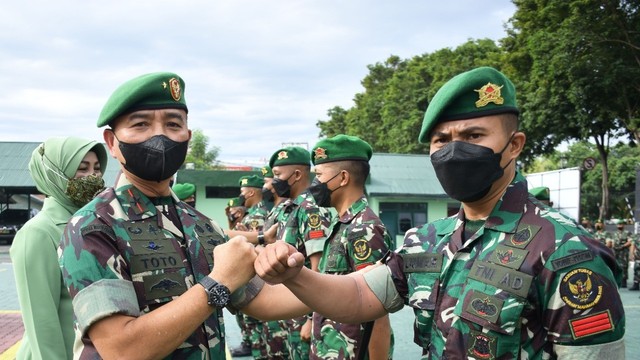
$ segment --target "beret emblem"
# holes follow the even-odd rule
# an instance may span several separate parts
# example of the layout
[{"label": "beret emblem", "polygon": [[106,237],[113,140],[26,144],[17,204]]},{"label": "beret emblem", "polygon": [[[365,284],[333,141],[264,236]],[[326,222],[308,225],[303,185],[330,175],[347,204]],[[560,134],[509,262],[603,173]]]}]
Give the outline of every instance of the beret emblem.
[{"label": "beret emblem", "polygon": [[180,101],[181,97],[181,89],[180,82],[175,78],[171,78],[169,81],[169,86],[171,97],[176,101]]},{"label": "beret emblem", "polygon": [[248,183],[248,179],[244,178],[246,179],[242,179],[241,181],[241,185],[246,185]]},{"label": "beret emblem", "polygon": [[268,172],[269,171],[265,168],[267,167],[263,167],[262,169],[261,167],[261,172],[264,177]]},{"label": "beret emblem", "polygon": [[326,159],[327,157],[326,153],[326,149],[319,147],[314,150],[314,155],[315,159]]},{"label": "beret emblem", "polygon": [[489,82],[478,90],[473,90],[479,93],[479,100],[476,101],[475,104],[477,108],[483,107],[487,105],[492,102],[497,105],[501,105],[504,103],[504,99],[501,95],[501,88],[504,86],[499,86],[490,82]]},{"label": "beret emblem", "polygon": [[288,158],[287,152],[285,151],[281,151],[278,153],[278,157],[277,159],[279,160]]}]

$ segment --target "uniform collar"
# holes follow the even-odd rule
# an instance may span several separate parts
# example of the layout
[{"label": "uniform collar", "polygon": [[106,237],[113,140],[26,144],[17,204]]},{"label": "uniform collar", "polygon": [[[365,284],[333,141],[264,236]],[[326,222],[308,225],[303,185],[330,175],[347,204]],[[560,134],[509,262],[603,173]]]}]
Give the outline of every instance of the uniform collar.
[{"label": "uniform collar", "polygon": [[368,202],[365,196],[363,195],[357,200],[356,200],[344,214],[340,216],[339,221],[342,223],[350,223],[356,215],[363,211],[368,206]]}]

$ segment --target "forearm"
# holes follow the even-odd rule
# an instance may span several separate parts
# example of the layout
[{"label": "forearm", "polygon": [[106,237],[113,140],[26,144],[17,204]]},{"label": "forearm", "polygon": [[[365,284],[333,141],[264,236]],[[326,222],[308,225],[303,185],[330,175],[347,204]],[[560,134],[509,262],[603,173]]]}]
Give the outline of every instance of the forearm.
[{"label": "forearm", "polygon": [[230,239],[236,236],[243,236],[252,244],[257,245],[258,243],[258,232],[254,231],[247,231],[231,230],[227,230],[226,232]]},{"label": "forearm", "polygon": [[[284,283],[301,301],[315,311],[338,322],[349,323],[359,323],[376,319],[386,314],[382,305],[375,295],[369,288],[361,274],[355,273],[347,275],[334,275],[317,273],[303,267],[298,275]],[[337,303],[335,299],[342,299]]]},{"label": "forearm", "polygon": [[181,345],[212,312],[214,308],[208,305],[204,289],[201,285],[195,285],[178,298],[140,317],[134,317],[116,314],[100,320],[89,328],[88,334],[103,359],[152,359],[165,357]]},{"label": "forearm", "polygon": [[374,324],[368,348],[369,352],[369,360],[385,360],[389,359],[391,330],[389,316],[387,315],[376,320]]},{"label": "forearm", "polygon": [[246,307],[242,308],[242,312],[259,319],[265,321],[289,319],[301,316],[310,313],[311,309],[298,299],[289,289],[282,285],[265,285],[260,292]]}]

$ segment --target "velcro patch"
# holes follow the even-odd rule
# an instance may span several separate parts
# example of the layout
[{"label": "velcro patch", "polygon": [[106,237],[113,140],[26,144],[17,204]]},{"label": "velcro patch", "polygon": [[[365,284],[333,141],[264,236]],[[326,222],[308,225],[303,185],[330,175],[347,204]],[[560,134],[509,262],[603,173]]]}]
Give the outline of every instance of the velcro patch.
[{"label": "velcro patch", "polygon": [[113,230],[110,226],[103,224],[92,224],[81,228],[81,234],[83,237],[91,233],[95,232],[99,232],[103,233],[109,237],[110,239],[115,241],[115,234]]},{"label": "velcro patch", "polygon": [[474,279],[483,283],[488,284],[525,299],[527,297],[533,278],[531,275],[488,262],[475,261],[468,275],[469,278]]},{"label": "velcro patch", "polygon": [[584,262],[589,261],[593,259],[593,253],[589,250],[585,250],[566,256],[562,257],[552,261],[553,270],[557,270],[565,268]]},{"label": "velcro patch", "polygon": [[494,337],[477,331],[471,330],[469,336],[467,348],[467,354],[470,358],[489,359],[495,359],[496,355],[497,345],[497,339]]},{"label": "velcro patch", "polygon": [[309,232],[309,238],[311,239],[315,239],[324,237],[325,235],[323,230],[313,230]]},{"label": "velcro patch", "polygon": [[404,262],[403,272],[407,273],[420,272],[433,272],[438,273],[442,270],[443,255],[441,254],[416,253],[414,254],[401,254]]},{"label": "velcro patch", "polygon": [[614,328],[609,311],[608,310],[576,319],[569,320],[569,322],[573,338],[577,339],[588,336],[597,334],[608,331],[612,331]]}]

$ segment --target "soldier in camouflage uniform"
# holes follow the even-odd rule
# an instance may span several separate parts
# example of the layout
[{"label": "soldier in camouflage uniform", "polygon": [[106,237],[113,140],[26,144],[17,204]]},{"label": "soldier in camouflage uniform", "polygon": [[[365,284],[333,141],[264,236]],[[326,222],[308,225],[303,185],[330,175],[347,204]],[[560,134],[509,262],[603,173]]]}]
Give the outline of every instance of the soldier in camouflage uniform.
[{"label": "soldier in camouflage uniform", "polygon": [[225,359],[224,329],[222,308],[228,304],[251,311],[251,305],[258,309],[266,306],[255,300],[264,282],[255,277],[247,287],[242,286],[255,275],[250,265],[236,268],[237,264],[256,257],[254,247],[242,238],[228,240],[221,228],[202,214],[179,200],[170,188],[171,178],[184,161],[191,133],[187,126],[187,109],[183,94],[184,82],[174,73],[152,73],[130,80],[117,89],[106,103],[98,121],[98,127],[109,125],[103,134],[111,154],[121,165],[121,172],[114,187],[104,191],[72,217],[63,234],[59,252],[63,279],[73,300],[76,328],[75,359],[117,358]]},{"label": "soldier in camouflage uniform", "polygon": [[[394,243],[381,220],[371,209],[364,194],[364,185],[369,173],[369,160],[372,154],[371,145],[356,137],[345,135],[338,135],[333,138],[322,140],[315,145],[311,154],[315,169],[316,177],[309,189],[318,205],[326,207],[333,206],[339,215],[333,221],[330,235],[325,244],[319,266],[321,272],[329,274],[348,274],[372,265],[381,259],[390,250],[394,250]],[[314,311],[310,359],[386,359],[392,356],[392,334],[388,314],[375,321],[362,324],[344,324],[331,320]]]},{"label": "soldier in camouflage uniform", "polygon": [[[277,220],[278,226],[276,238],[294,246],[301,253],[305,256],[305,265],[314,271],[318,271],[318,266],[325,241],[329,233],[329,228],[331,221],[331,214],[328,209],[317,206],[312,196],[307,190],[310,183],[310,155],[308,151],[299,147],[287,147],[276,151],[270,158],[270,163],[274,176],[272,185],[278,196],[291,198],[286,201],[282,212]],[[311,327],[312,323],[309,315],[287,320],[284,328],[288,330],[287,346],[290,352],[290,358],[296,360],[309,358]]]},{"label": "soldier in camouflage uniform", "polygon": [[601,220],[598,219],[594,224],[594,228],[595,230],[593,234],[593,238],[602,244],[608,247],[610,246],[608,243],[610,239],[610,235],[605,229],[604,225]]},{"label": "soldier in camouflage uniform", "polygon": [[[260,341],[266,345],[267,358],[272,359],[289,359],[289,350],[287,346],[288,329],[281,325],[279,321],[274,320],[264,322]],[[266,165],[260,169],[264,179],[263,195],[263,199],[273,198],[273,206],[269,212],[265,220],[265,227],[269,228],[276,223],[278,218],[283,212],[288,199],[279,196],[273,191],[272,183],[274,175],[270,166]]]},{"label": "soldier in camouflage uniform", "polygon": [[[239,179],[240,193],[238,198],[239,204],[243,205],[246,209],[246,213],[239,223],[243,229],[250,231],[263,231],[265,219],[268,212],[262,200],[262,188],[264,184],[264,180],[255,174],[250,176],[244,176]],[[240,312],[236,314],[237,322],[241,330],[242,340],[240,346],[231,350],[231,356],[245,356],[250,354],[256,359],[267,359],[266,346],[261,341],[260,335],[262,331],[262,322],[257,319]]]},{"label": "soldier in camouflage uniform", "polygon": [[617,224],[617,231],[612,233],[613,248],[617,262],[622,269],[621,288],[627,288],[630,250],[633,243],[631,234],[624,229],[624,220],[619,220]]},{"label": "soldier in camouflage uniform", "polygon": [[514,86],[503,74],[493,68],[481,67],[461,74],[447,81],[428,105],[419,139],[430,142],[431,161],[439,181],[448,195],[462,203],[459,214],[407,231],[402,249],[386,257],[384,263],[345,277],[311,273],[302,267],[302,255],[276,241],[261,252],[256,261],[257,274],[270,282],[282,282],[301,300],[316,311],[337,321],[358,322],[375,318],[385,313],[400,310],[405,303],[413,308],[416,316],[414,341],[422,347],[424,359],[542,359],[555,358],[624,359],[625,314],[615,281],[622,275],[610,251],[596,242],[569,218],[539,202],[527,193],[527,180],[515,170],[515,163],[524,146],[526,136],[519,131]]}]

